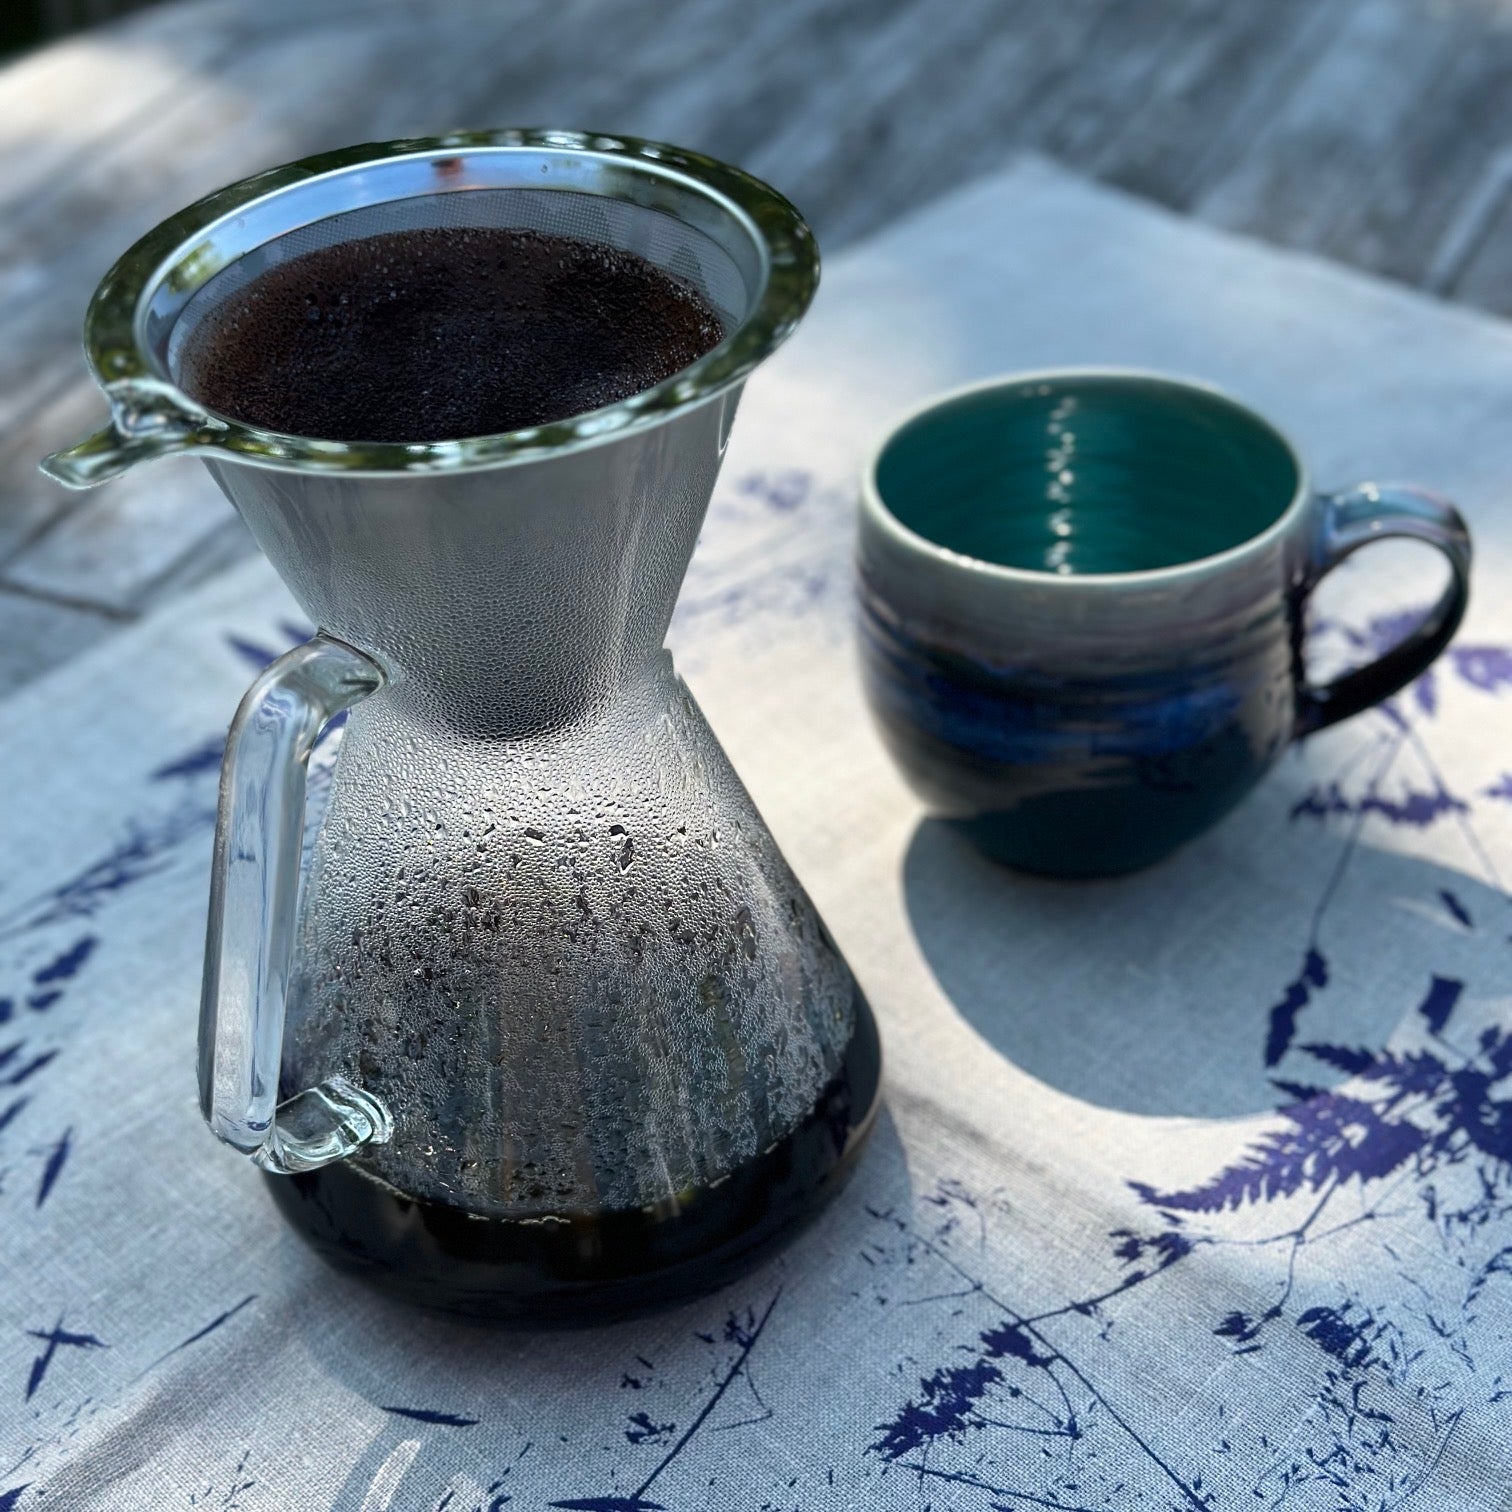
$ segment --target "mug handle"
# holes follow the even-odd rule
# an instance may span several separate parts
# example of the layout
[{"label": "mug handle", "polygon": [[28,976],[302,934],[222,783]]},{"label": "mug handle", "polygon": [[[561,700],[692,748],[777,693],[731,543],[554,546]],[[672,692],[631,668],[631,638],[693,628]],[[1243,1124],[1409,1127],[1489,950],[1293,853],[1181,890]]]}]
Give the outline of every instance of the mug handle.
[{"label": "mug handle", "polygon": [[1451,578],[1442,595],[1401,642],[1375,660],[1319,687],[1299,679],[1295,731],[1299,738],[1354,715],[1385,700],[1422,674],[1448,645],[1459,626],[1468,603],[1472,553],[1468,529],[1458,510],[1446,501],[1413,486],[1366,484],[1322,497],[1314,556],[1301,588],[1309,596],[1324,576],[1352,553],[1374,541],[1390,538],[1416,539],[1436,547],[1449,561]]}]

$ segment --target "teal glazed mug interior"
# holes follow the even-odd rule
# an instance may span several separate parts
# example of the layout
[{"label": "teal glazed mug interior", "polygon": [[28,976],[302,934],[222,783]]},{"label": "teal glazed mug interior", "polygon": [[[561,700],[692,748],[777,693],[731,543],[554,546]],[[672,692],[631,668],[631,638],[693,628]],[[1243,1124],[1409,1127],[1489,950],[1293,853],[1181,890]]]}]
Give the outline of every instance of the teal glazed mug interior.
[{"label": "teal glazed mug interior", "polygon": [[[1450,642],[1467,605],[1471,550],[1465,523],[1452,506],[1412,486],[1363,485],[1340,493],[1315,493],[1295,448],[1276,428],[1235,399],[1204,385],[1145,372],[1057,371],[1002,378],[946,394],[911,414],[887,436],[863,475],[858,560],[863,683],[886,745],[915,790],[937,814],[958,822],[986,852],[1010,866],[1058,876],[1110,875],[1150,865],[1208,828],[1250,792],[1291,741],[1380,703],[1423,671]],[[1301,654],[1307,599],[1321,577],[1363,544],[1403,536],[1438,547],[1451,567],[1446,590],[1400,643],[1376,660],[1321,686],[1309,681]]]}]

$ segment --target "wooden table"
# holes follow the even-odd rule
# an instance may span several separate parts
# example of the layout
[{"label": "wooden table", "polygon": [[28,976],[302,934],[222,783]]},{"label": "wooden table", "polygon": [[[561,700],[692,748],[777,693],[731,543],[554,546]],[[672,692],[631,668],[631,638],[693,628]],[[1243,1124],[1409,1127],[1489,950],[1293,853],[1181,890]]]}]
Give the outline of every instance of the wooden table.
[{"label": "wooden table", "polygon": [[1495,310],[1512,311],[1512,11],[1496,0],[788,0],[772,3],[592,0],[185,0],[141,13],[25,58],[0,74],[0,643],[0,691],[27,681],[251,550],[245,534],[200,468],[163,465],[86,495],[66,494],[36,473],[37,458],[98,424],[104,405],[86,375],[77,336],[97,278],[133,239],[180,205],[252,170],[340,144],[484,124],[560,124],[662,137],[739,162],[777,185],[806,211],[829,252],[1026,147],[1189,214]]}]

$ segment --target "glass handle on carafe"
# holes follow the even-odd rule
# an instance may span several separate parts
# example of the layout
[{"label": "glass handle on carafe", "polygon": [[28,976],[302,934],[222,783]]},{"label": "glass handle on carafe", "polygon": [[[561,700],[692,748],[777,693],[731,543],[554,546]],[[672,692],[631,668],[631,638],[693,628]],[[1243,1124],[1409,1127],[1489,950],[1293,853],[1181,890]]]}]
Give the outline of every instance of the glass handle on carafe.
[{"label": "glass handle on carafe", "polygon": [[201,1109],[214,1134],[267,1170],[284,1174],[314,1169],[390,1137],[391,1119],[381,1100],[338,1075],[277,1104],[285,1013],[300,875],[308,758],[322,729],[332,717],[382,686],[384,676],[372,660],[323,632],[274,661],[248,690],[232,723],[222,764],[199,1037]]}]

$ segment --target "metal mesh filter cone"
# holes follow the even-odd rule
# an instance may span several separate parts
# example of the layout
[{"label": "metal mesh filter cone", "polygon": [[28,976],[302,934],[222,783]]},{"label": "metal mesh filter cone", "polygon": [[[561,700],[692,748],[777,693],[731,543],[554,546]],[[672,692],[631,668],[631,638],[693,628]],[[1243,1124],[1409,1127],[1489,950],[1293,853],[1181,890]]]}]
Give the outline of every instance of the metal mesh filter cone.
[{"label": "metal mesh filter cone", "polygon": [[[146,460],[191,451],[284,470],[376,475],[489,470],[659,423],[666,415],[734,390],[792,332],[818,285],[819,261],[811,234],[793,207],[772,189],[735,168],[667,144],[578,132],[510,128],[350,147],[274,168],[218,190],[161,223],[125,252],[100,283],[86,322],[86,352],[113,408],[110,426],[46,460],[46,471],[70,487],[89,487]],[[623,255],[678,282],[724,329],[724,337],[699,354],[695,331],[676,337],[671,365],[648,364],[646,381],[554,418],[498,412],[480,428],[429,440],[307,434],[240,414],[214,391],[229,370],[208,367],[222,313],[234,323],[252,280],[346,245],[361,248],[410,230],[443,237],[451,227],[468,231],[475,241],[515,232],[575,244],[587,260]],[[662,318],[653,298],[631,291],[621,310],[643,310],[652,330]],[[463,290],[488,319],[492,311],[479,286],[460,285],[455,315],[464,313]]]}]

